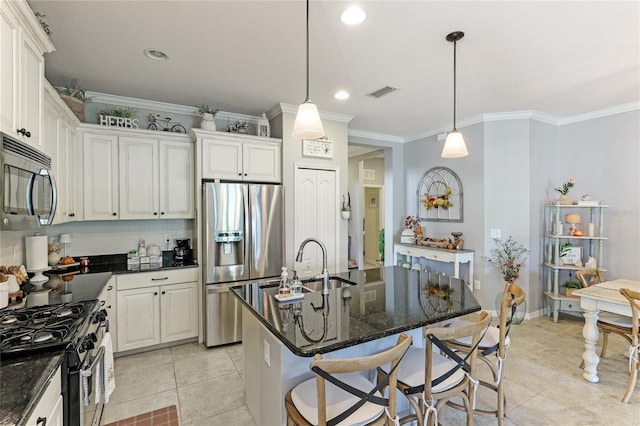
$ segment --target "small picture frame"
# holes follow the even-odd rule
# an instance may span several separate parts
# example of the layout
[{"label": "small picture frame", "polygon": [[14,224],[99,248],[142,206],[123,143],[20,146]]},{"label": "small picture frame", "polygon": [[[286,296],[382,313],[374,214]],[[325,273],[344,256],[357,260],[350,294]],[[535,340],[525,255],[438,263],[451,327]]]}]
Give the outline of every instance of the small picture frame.
[{"label": "small picture frame", "polygon": [[308,157],[333,158],[333,142],[329,140],[325,140],[321,139],[317,140],[302,139],[302,155]]},{"label": "small picture frame", "polygon": [[563,256],[560,256],[560,265],[582,265],[582,247],[569,247]]}]

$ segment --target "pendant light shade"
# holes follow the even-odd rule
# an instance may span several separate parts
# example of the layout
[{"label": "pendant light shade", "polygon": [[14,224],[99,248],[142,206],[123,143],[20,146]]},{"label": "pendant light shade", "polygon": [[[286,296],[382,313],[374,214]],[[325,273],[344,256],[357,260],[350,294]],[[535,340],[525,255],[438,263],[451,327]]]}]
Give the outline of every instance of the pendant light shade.
[{"label": "pendant light shade", "polygon": [[319,114],[317,107],[310,101],[309,94],[309,0],[307,0],[306,5],[306,96],[305,100],[300,106],[297,113],[291,137],[303,139],[317,139],[325,136],[325,132]]},{"label": "pendant light shade", "polygon": [[454,79],[453,90],[453,129],[447,136],[445,144],[442,152],[441,157],[446,158],[458,158],[468,156],[468,151],[463,136],[456,128],[456,46],[457,42],[464,37],[464,33],[461,31],[456,31],[446,35],[446,40],[454,43],[454,70],[453,75]]}]

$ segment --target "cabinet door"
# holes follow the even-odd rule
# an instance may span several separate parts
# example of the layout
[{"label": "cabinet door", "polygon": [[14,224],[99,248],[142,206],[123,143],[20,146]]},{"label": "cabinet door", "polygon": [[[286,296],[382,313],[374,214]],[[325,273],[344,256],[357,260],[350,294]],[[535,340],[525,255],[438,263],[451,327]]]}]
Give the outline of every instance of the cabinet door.
[{"label": "cabinet door", "polygon": [[255,144],[245,143],[243,146],[243,178],[252,181],[280,182],[281,178],[280,153],[280,146],[275,144]]},{"label": "cabinet door", "polygon": [[61,123],[61,128],[65,143],[66,153],[64,158],[66,179],[64,192],[65,192],[67,214],[66,221],[72,221],[77,220],[77,199],[78,183],[76,179],[76,169],[77,165],[76,158],[76,141],[77,133],[74,124],[64,119],[63,115]]},{"label": "cabinet door", "polygon": [[145,288],[117,291],[117,324],[118,334],[117,338],[119,351],[125,351],[133,349],[140,348],[160,343],[160,324],[159,320],[160,298],[158,287]]},{"label": "cabinet door", "polygon": [[61,146],[64,142],[61,137],[62,133],[61,128],[61,113],[54,101],[47,92],[45,96],[44,114],[43,139],[45,143],[44,148],[44,152],[52,158],[52,168],[57,190],[57,204],[54,219],[54,224],[62,223],[66,221],[66,195],[64,189],[64,181],[66,180],[64,167],[62,163],[63,158],[61,155]]},{"label": "cabinet door", "polygon": [[161,339],[163,343],[198,336],[197,315],[197,302],[196,283],[192,282],[161,286]]},{"label": "cabinet door", "polygon": [[213,178],[240,180],[242,179],[242,143],[229,141],[218,141],[210,139],[203,139],[202,174],[204,179],[215,179]]},{"label": "cabinet door", "polygon": [[43,142],[41,136],[41,123],[43,96],[44,60],[42,53],[35,47],[35,43],[31,40],[30,36],[23,31],[22,33],[21,66],[20,75],[21,79],[19,96],[20,114],[19,127],[24,128],[31,133],[30,137],[22,137],[21,139],[30,145],[41,151],[44,151]]},{"label": "cabinet door", "polygon": [[83,170],[84,220],[118,220],[118,203],[118,136],[86,133],[83,137]]},{"label": "cabinet door", "polygon": [[14,16],[12,12],[7,9],[8,7],[3,0],[0,4],[0,74],[3,78],[0,78],[0,127],[4,133],[17,137],[18,120],[17,99],[19,87],[18,72],[19,28]]},{"label": "cabinet door", "polygon": [[183,142],[165,141],[161,140],[159,144],[160,156],[160,189],[159,193],[160,201],[160,218],[165,218],[169,219],[178,218],[194,218],[194,165],[193,144],[190,142]]},{"label": "cabinet door", "polygon": [[159,199],[158,143],[157,139],[126,137],[119,137],[119,167],[120,219],[152,219],[160,217],[158,197]]}]

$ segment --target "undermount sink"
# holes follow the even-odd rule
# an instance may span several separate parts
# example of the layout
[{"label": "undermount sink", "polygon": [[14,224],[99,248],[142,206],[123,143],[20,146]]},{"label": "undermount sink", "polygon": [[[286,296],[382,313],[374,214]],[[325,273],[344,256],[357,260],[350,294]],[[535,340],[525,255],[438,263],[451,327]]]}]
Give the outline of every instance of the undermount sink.
[{"label": "undermount sink", "polygon": [[[330,277],[328,285],[328,289],[334,289],[352,286],[356,284],[356,283],[349,281],[336,277]],[[310,291],[322,291],[323,287],[323,279],[319,278],[315,278],[309,281],[303,280],[302,284],[304,288]]]}]

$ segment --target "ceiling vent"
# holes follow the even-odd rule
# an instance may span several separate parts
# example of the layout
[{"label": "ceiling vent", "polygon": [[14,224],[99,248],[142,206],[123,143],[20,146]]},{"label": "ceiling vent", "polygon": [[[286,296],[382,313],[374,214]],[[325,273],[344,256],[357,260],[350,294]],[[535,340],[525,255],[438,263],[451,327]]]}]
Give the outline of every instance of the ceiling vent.
[{"label": "ceiling vent", "polygon": [[366,96],[371,96],[376,98],[380,98],[383,96],[398,90],[398,89],[393,87],[387,86],[384,87],[369,94]]}]

